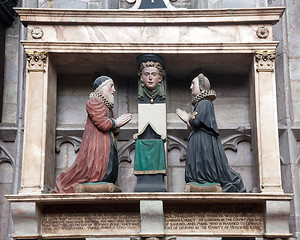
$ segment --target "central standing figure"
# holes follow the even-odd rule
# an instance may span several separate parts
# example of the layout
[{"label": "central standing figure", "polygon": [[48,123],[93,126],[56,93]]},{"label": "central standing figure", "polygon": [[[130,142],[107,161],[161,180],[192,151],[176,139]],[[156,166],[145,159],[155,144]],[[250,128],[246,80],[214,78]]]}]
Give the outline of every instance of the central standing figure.
[{"label": "central standing figure", "polygon": [[165,192],[166,188],[164,182],[164,177],[166,173],[166,156],[165,151],[166,147],[164,144],[167,129],[166,124],[166,116],[165,87],[166,75],[164,70],[165,64],[163,58],[159,55],[147,53],[137,56],[138,72],[138,133],[133,136],[136,141],[134,168],[134,173],[137,177],[137,183],[134,192]]}]

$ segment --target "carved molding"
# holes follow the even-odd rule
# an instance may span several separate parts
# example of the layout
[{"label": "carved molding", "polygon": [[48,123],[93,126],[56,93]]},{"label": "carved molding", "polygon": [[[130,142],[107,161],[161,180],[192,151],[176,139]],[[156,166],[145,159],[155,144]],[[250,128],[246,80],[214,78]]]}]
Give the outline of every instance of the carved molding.
[{"label": "carved molding", "polygon": [[[222,141],[222,145],[225,150],[229,149],[236,152],[237,150],[237,145],[241,142],[245,141],[251,143],[251,135],[247,134],[242,130],[237,130],[241,132],[240,133],[232,135],[226,138]],[[178,149],[180,151],[180,155],[179,159],[181,163],[186,160],[186,155],[187,143],[186,141],[171,135],[168,135],[167,142],[167,151],[169,152],[174,149]],[[74,148],[75,154],[79,151],[81,144],[82,139],[77,137],[71,136],[60,136],[56,138],[56,142],[55,149],[57,153],[59,153],[62,145],[66,143],[72,144]],[[123,162],[133,163],[133,159],[131,158],[130,154],[135,148],[135,139],[130,139],[127,143],[122,146],[118,151],[119,159],[119,164]],[[1,145],[0,150],[1,152]]]},{"label": "carved molding", "polygon": [[255,52],[256,68],[257,72],[273,72],[274,70],[274,62],[276,55],[276,51],[257,51]]},{"label": "carved molding", "polygon": [[192,44],[184,42],[176,43],[141,43],[143,42],[127,43],[123,42],[122,44],[118,43],[105,42],[101,43],[81,42],[50,42],[36,41],[22,40],[21,42],[26,50],[31,51],[41,50],[42,51],[47,48],[49,52],[72,53],[72,52],[85,53],[87,52],[92,53],[137,53],[144,54],[145,52],[162,53],[194,53],[192,54],[199,53],[228,53],[229,51],[232,53],[246,53],[253,54],[253,48],[258,51],[271,50],[275,49],[279,42],[270,42],[246,43],[234,42],[222,43],[220,47],[220,43],[194,43]]},{"label": "carved molding", "polygon": [[256,32],[256,33],[259,38],[263,38],[264,39],[268,37],[269,35],[269,29],[267,27],[263,26],[261,27],[259,27]]},{"label": "carved molding", "polygon": [[47,53],[45,52],[41,52],[36,51],[32,52],[26,52],[27,60],[28,66],[27,64],[27,69],[29,72],[32,71],[45,71],[45,65],[47,61]]},{"label": "carved molding", "polygon": [[79,150],[81,145],[82,139],[77,137],[71,136],[60,136],[56,138],[56,142],[55,149],[57,153],[59,153],[62,145],[66,143],[72,144],[74,148],[75,153],[77,153]]},{"label": "carved molding", "polygon": [[3,145],[3,144],[0,143],[0,164],[4,162],[7,162],[11,164],[12,165],[13,165],[15,161],[11,154],[9,152]]},{"label": "carved molding", "polygon": [[186,160],[186,156],[187,142],[171,135],[168,135],[168,140],[167,138],[168,146],[168,152],[176,148],[180,150],[180,155],[179,159],[181,162]]},{"label": "carved molding", "polygon": [[130,156],[131,151],[135,149],[135,140],[131,139],[128,142],[122,146],[118,151],[119,160],[119,164],[123,162],[133,163],[132,162],[132,160]]},{"label": "carved molding", "polygon": [[227,149],[237,152],[238,148],[237,144],[238,145],[241,142],[245,141],[251,144],[251,136],[248,134],[246,134],[245,130],[241,129],[238,129],[238,130],[240,133],[232,135],[229,136],[224,139],[223,138],[222,145],[224,150],[228,150]]},{"label": "carved molding", "polygon": [[31,36],[35,39],[41,39],[44,35],[43,29],[39,27],[34,27],[31,31]]}]

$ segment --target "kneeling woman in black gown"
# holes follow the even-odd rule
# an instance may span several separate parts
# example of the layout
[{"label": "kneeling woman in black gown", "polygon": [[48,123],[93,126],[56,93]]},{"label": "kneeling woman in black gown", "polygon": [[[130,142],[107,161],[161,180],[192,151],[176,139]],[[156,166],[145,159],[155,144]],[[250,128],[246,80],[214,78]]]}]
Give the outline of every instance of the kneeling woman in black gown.
[{"label": "kneeling woman in black gown", "polygon": [[220,184],[223,192],[246,192],[241,176],[230,167],[221,143],[218,129],[215,118],[214,106],[212,101],[216,99],[215,91],[211,90],[209,81],[203,74],[199,74],[196,78],[193,79],[190,89],[194,98],[192,102],[194,107],[194,111],[192,115],[178,108],[176,112],[180,119],[186,123],[191,131],[188,141],[185,174],[185,179],[186,183],[193,184],[200,186],[206,186],[212,184]]}]

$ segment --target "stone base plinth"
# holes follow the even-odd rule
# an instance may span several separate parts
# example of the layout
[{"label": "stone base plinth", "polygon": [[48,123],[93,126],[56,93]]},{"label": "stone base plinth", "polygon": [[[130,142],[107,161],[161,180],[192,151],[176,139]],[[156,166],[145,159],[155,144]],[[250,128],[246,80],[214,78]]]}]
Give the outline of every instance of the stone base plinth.
[{"label": "stone base plinth", "polygon": [[[11,204],[13,223],[13,239],[50,239],[73,238],[87,238],[91,236],[96,238],[131,237],[141,238],[148,237],[163,237],[167,239],[172,236],[183,237],[271,237],[287,238],[291,236],[289,229],[290,202],[292,198],[292,194],[212,193],[151,193],[86,193],[64,194],[18,195],[12,195],[6,196]],[[151,228],[151,218],[159,219],[155,228]],[[25,210],[26,216],[30,216],[30,221],[24,215]]]},{"label": "stone base plinth", "polygon": [[184,192],[222,192],[222,188],[221,188],[220,184],[215,184],[217,183],[211,184],[199,184],[187,183],[184,189]]},{"label": "stone base plinth", "polygon": [[137,175],[137,183],[134,189],[134,192],[166,192],[166,188],[164,184],[164,175],[162,174],[146,174],[142,175]]},{"label": "stone base plinth", "polygon": [[107,193],[122,192],[122,190],[117,186],[112,183],[104,183],[98,182],[100,183],[93,183],[81,184],[76,188],[76,192],[79,193]]}]

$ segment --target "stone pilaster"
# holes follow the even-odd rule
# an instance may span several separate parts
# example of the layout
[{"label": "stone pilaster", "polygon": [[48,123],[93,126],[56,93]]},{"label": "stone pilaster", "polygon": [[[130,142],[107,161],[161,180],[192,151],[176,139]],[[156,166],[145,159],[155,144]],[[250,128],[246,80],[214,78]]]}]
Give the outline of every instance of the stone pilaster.
[{"label": "stone pilaster", "polygon": [[274,60],[276,55],[276,51],[258,51],[254,53],[253,67],[250,75],[252,100],[251,104],[252,110],[252,123],[253,145],[254,152],[258,161],[259,181],[260,192],[283,192],[281,181],[280,158],[279,149],[278,128],[276,96],[275,73]]},{"label": "stone pilaster", "polygon": [[27,52],[26,86],[25,107],[24,134],[23,156],[22,163],[22,167],[21,188],[19,193],[25,194],[34,193],[43,193],[48,192],[53,185],[54,177],[55,151],[55,131],[56,109],[56,72],[54,66],[46,52]]}]

